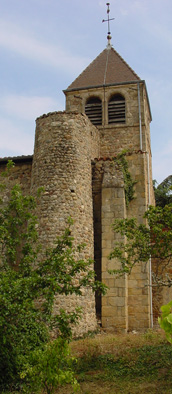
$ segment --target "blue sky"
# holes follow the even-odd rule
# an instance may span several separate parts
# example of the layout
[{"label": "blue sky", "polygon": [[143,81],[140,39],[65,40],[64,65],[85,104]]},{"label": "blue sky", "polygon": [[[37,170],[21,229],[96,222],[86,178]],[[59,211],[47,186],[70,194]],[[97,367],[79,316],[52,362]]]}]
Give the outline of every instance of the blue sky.
[{"label": "blue sky", "polygon": [[[106,19],[106,1],[92,0],[0,0],[0,134],[0,157],[32,154],[34,145],[35,119],[44,113],[65,109],[65,98],[62,90],[66,88],[80,73],[106,46],[107,25],[102,23],[102,19]],[[151,107],[153,120],[151,124],[151,132],[153,163],[153,177],[159,182],[172,173],[172,127],[171,123],[172,103],[172,0],[110,0],[111,17],[116,18],[111,24],[112,42],[113,46],[141,78],[146,81]]]}]

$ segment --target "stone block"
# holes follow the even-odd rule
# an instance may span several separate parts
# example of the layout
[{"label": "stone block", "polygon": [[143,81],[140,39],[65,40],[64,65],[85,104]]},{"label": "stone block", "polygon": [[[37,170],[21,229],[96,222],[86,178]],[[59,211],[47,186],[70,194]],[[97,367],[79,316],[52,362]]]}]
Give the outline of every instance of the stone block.
[{"label": "stone block", "polygon": [[133,280],[129,280],[129,284],[128,282],[129,288],[137,288],[138,287],[137,280],[131,279]]},{"label": "stone block", "polygon": [[126,287],[124,288],[118,288],[118,297],[126,297],[127,295],[127,288]]},{"label": "stone block", "polygon": [[112,249],[112,240],[110,239],[104,240],[103,238],[102,243],[102,249],[106,248],[104,249],[108,248],[110,251],[111,253]]},{"label": "stone block", "polygon": [[102,296],[102,305],[103,307],[108,305],[108,298],[104,296]]},{"label": "stone block", "polygon": [[126,300],[124,297],[116,297],[116,305],[119,307],[124,307],[125,306]]},{"label": "stone block", "polygon": [[110,204],[105,203],[107,204],[102,204],[102,212],[107,213],[107,212],[111,212],[111,208]]},{"label": "stone block", "polygon": [[126,281],[124,277],[124,279],[120,278],[115,280],[117,281],[115,282],[116,286],[116,287],[121,288],[125,288],[126,286]]},{"label": "stone block", "polygon": [[102,316],[105,317],[111,317],[115,315],[116,315],[117,309],[117,307],[113,306],[114,307],[108,306],[103,306],[102,309]]},{"label": "stone block", "polygon": [[111,200],[112,195],[112,191],[111,188],[102,188],[102,204],[105,203],[106,205],[106,202]]},{"label": "stone block", "polygon": [[112,240],[113,238],[112,234],[111,236],[108,228],[107,230],[102,233],[102,240],[110,240],[108,239]]},{"label": "stone block", "polygon": [[135,296],[136,294],[138,296],[140,293],[140,289],[138,288],[133,288],[135,287],[130,288],[129,286],[128,291],[128,295],[130,296],[131,295]]},{"label": "stone block", "polygon": [[107,257],[108,258],[110,254],[111,250],[111,248],[103,248],[102,251],[102,256],[103,258]]},{"label": "stone block", "polygon": [[111,279],[112,275],[106,271],[107,272],[102,272],[102,280],[107,279]]},{"label": "stone block", "polygon": [[106,282],[106,284],[109,288],[107,292],[107,295],[103,297],[113,296],[117,296],[118,294],[118,289],[115,287],[110,287],[109,283],[110,281],[110,279],[107,279]]},{"label": "stone block", "polygon": [[111,275],[111,279],[109,279],[109,283],[108,281],[109,285],[110,288],[115,288],[117,293],[117,289],[115,285],[115,279],[113,275]]},{"label": "stone block", "polygon": [[102,219],[102,226],[109,226],[111,230],[112,221],[111,218],[104,217],[106,218]]}]

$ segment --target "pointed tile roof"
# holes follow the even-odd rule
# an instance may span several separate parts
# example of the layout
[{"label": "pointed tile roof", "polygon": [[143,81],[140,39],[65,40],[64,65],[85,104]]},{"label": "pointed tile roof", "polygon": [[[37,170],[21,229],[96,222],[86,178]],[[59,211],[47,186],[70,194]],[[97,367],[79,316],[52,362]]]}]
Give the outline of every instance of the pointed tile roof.
[{"label": "pointed tile roof", "polygon": [[66,90],[75,90],[83,88],[93,87],[107,85],[122,83],[128,82],[139,81],[140,79],[137,74],[136,74],[119,54],[114,50],[115,49],[111,47],[103,50],[96,58],[72,83]]}]

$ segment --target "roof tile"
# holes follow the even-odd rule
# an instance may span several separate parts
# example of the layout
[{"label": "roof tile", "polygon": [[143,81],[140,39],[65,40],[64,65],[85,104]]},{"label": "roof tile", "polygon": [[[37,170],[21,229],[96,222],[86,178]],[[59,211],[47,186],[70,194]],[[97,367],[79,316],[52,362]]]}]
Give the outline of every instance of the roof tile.
[{"label": "roof tile", "polygon": [[126,82],[139,81],[140,79],[138,76],[125,61],[118,53],[114,48],[110,47],[112,48],[107,48],[102,51],[93,61],[72,83],[66,90],[69,90],[99,86]]}]

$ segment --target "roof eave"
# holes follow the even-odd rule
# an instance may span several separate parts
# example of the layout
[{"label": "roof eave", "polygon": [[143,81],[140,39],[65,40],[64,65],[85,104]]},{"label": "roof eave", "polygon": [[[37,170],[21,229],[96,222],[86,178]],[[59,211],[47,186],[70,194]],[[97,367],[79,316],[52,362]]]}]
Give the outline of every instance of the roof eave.
[{"label": "roof eave", "polygon": [[75,91],[84,90],[106,87],[117,86],[131,84],[135,84],[142,82],[146,82],[144,81],[139,79],[139,80],[130,81],[115,83],[99,85],[93,85],[82,87],[75,88],[71,88],[63,90],[63,93],[66,94],[67,92],[71,92]]}]

